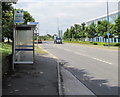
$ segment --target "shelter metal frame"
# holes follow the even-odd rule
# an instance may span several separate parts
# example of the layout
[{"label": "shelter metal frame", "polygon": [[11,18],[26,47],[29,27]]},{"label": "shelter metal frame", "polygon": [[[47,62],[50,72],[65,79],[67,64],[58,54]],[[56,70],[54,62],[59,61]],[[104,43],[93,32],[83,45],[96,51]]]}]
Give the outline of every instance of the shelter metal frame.
[{"label": "shelter metal frame", "polygon": [[[34,33],[36,25],[17,25],[15,26],[14,37],[14,44],[13,59],[13,67],[14,69],[14,64],[34,64],[34,56],[35,52],[34,49],[35,51],[34,44]],[[22,43],[23,42],[25,41],[21,39],[22,37],[22,33],[25,40],[25,36],[27,39],[32,40],[28,42],[31,42],[31,45],[27,44],[27,41],[26,44]],[[29,54],[29,52],[33,52],[31,54],[32,57],[30,61],[26,60],[25,59],[29,57],[30,57]],[[28,54],[29,55],[25,55],[26,51]],[[33,35],[30,35],[31,37],[29,37],[29,34],[31,34]],[[31,38],[33,39],[28,39],[30,38],[33,37]],[[22,57],[23,59],[21,62]],[[24,59],[23,57],[24,55]],[[25,34],[26,33],[28,34]],[[22,41],[19,41],[20,40]]]}]

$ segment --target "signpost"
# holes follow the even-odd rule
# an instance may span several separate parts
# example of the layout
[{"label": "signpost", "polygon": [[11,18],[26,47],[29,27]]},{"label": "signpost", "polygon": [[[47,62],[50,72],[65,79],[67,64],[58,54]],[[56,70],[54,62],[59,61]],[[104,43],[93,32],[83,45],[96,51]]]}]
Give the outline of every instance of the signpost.
[{"label": "signpost", "polygon": [[107,32],[108,40],[108,47],[110,47],[110,37],[109,39],[110,33],[108,32],[110,32],[109,19],[110,18],[109,15],[109,11],[108,0],[107,1],[107,18],[108,22],[107,26],[107,30],[108,34]]},{"label": "signpost", "polygon": [[107,33],[107,36],[110,36],[110,33]]},{"label": "signpost", "polygon": [[110,33],[109,32],[107,33],[108,39],[108,46],[110,46],[110,37],[109,39]]},{"label": "signpost", "polygon": [[24,12],[23,10],[16,10],[15,13],[15,23],[24,23],[24,18],[23,20]]}]

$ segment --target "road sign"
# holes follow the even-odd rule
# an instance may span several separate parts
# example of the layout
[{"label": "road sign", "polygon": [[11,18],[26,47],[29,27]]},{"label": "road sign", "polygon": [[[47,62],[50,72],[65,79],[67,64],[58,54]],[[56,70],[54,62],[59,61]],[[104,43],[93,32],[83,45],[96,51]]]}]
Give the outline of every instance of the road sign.
[{"label": "road sign", "polygon": [[107,33],[107,36],[110,36],[110,33]]},{"label": "road sign", "polygon": [[40,22],[29,22],[26,24],[31,25],[36,25]]},{"label": "road sign", "polygon": [[24,12],[23,10],[16,10],[15,13],[15,23],[24,23],[24,18],[23,20]]}]

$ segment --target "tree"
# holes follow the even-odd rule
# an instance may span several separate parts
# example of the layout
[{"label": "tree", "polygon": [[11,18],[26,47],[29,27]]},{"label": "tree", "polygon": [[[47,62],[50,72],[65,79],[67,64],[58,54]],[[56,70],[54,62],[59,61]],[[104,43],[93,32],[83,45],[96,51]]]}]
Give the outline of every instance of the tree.
[{"label": "tree", "polygon": [[88,33],[87,35],[90,39],[91,37],[93,42],[93,38],[97,35],[95,34],[96,32],[96,24],[95,26],[94,22],[90,24],[87,29],[87,33]]},{"label": "tree", "polygon": [[2,2],[2,16],[4,16],[4,13],[9,12],[13,10],[12,3],[4,2]]},{"label": "tree", "polygon": [[85,41],[86,33],[86,29],[85,25],[87,25],[83,22],[81,25],[81,37],[83,41]]},{"label": "tree", "polygon": [[67,28],[66,32],[65,32],[63,37],[64,39],[71,38],[71,33],[69,29]]},{"label": "tree", "polygon": [[115,35],[117,35],[120,40],[120,15],[115,22],[116,30]]},{"label": "tree", "polygon": [[[96,23],[95,25],[94,22],[89,25],[90,26],[85,26],[85,23],[80,24],[82,25],[76,24],[75,25],[70,27],[70,29],[67,29],[65,33],[64,34],[64,38],[75,38],[73,39],[81,38],[83,42],[86,37],[91,38],[92,38],[92,41],[94,37],[98,37],[101,36],[105,38],[108,38],[107,34],[108,32],[108,21],[106,20],[103,21],[98,21],[97,25]],[[108,37],[112,38],[116,36],[118,36],[119,40],[120,38],[120,15],[115,22],[115,24],[112,24],[110,21],[109,26],[110,29],[109,30],[110,36]]]},{"label": "tree", "polygon": [[72,25],[71,27],[70,30],[70,38],[72,38],[72,39],[76,37],[74,37],[75,35],[75,29]]},{"label": "tree", "polygon": [[12,3],[2,2],[2,9],[3,7],[2,12],[2,39],[4,42],[4,38],[7,37],[8,39],[8,43],[10,38],[11,39],[12,39],[13,27],[13,10]]},{"label": "tree", "polygon": [[79,39],[80,37],[81,26],[78,24],[76,24],[74,25],[75,29],[75,39]]},{"label": "tree", "polygon": [[85,26],[86,24],[84,22],[80,25],[83,25],[81,27],[84,32],[85,30]]},{"label": "tree", "polygon": [[3,38],[6,37],[8,38],[8,42],[9,44],[9,39],[13,40],[13,36],[12,38],[13,34],[12,36],[13,32],[13,18],[11,14],[13,13],[8,13],[7,11],[6,16],[8,16],[8,18],[4,18],[2,28],[2,34]]},{"label": "tree", "polygon": [[27,22],[35,22],[35,20],[30,14],[28,11],[24,11],[24,21],[25,19],[24,24],[27,24]]},{"label": "tree", "polygon": [[117,28],[115,24],[110,24],[110,33],[111,33],[110,37],[112,38],[116,36],[117,34]]},{"label": "tree", "polygon": [[[13,40],[13,10],[14,10],[12,6],[12,3],[3,2],[2,5],[2,9],[3,7],[2,12],[2,40],[4,40],[4,38],[7,38],[9,43],[9,39]],[[25,20],[24,24],[27,24],[27,22],[34,22],[35,21],[33,17],[32,19],[32,16],[30,14],[30,12],[29,14],[26,10],[24,13],[24,20]]]},{"label": "tree", "polygon": [[[96,29],[97,36],[101,36],[105,38],[107,37],[108,30],[107,32],[108,21],[106,20],[102,21],[98,21],[98,23]],[[109,24],[110,26],[110,23]]]}]

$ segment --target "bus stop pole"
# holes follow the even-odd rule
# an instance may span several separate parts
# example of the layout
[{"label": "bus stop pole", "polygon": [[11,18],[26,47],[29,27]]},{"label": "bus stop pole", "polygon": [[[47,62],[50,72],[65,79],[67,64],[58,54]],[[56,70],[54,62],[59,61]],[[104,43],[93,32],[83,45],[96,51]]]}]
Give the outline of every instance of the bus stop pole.
[{"label": "bus stop pole", "polygon": [[[39,21],[38,24],[38,33],[37,37],[39,40]],[[38,44],[37,45],[38,47]]]},{"label": "bus stop pole", "polygon": [[37,48],[38,46],[38,34],[37,36]]},{"label": "bus stop pole", "polygon": [[12,62],[12,70],[14,70],[14,55],[15,49],[14,51],[15,47],[15,42],[14,44],[15,40],[14,42],[15,36],[15,9],[13,7],[13,37],[12,50],[12,57],[13,55],[12,59],[13,57]]}]

